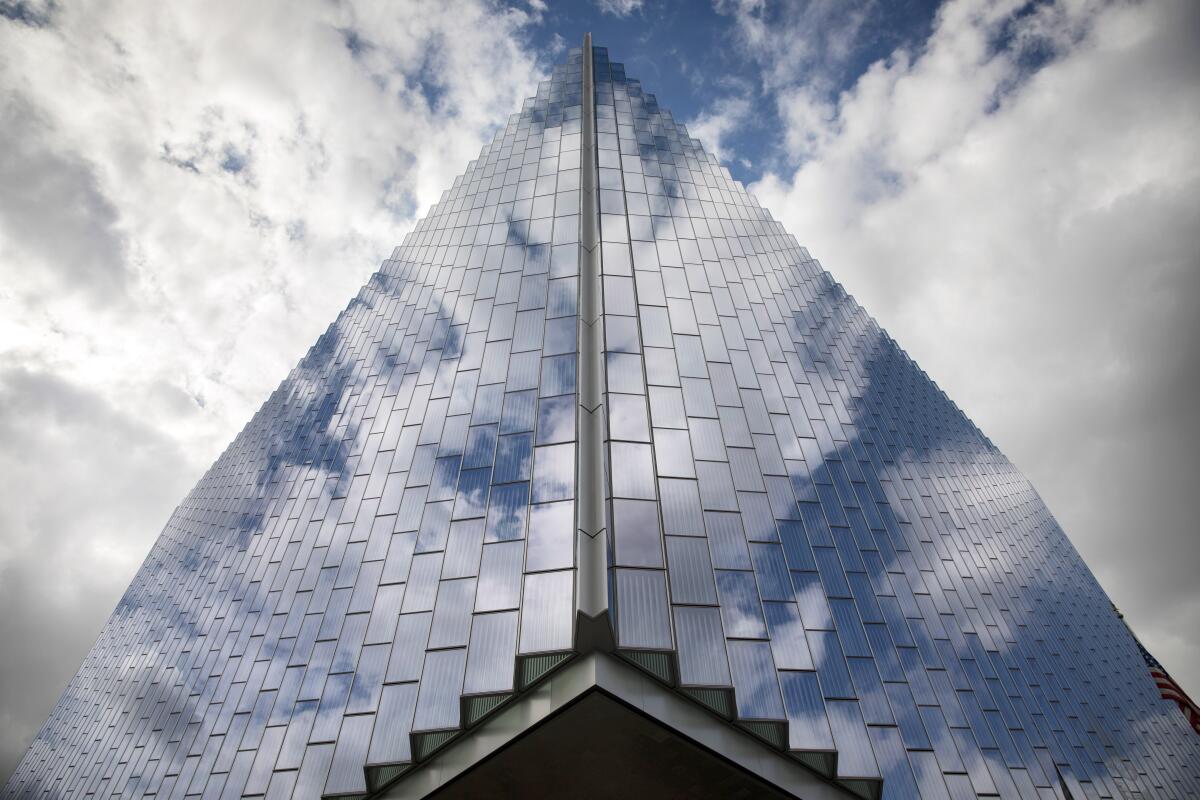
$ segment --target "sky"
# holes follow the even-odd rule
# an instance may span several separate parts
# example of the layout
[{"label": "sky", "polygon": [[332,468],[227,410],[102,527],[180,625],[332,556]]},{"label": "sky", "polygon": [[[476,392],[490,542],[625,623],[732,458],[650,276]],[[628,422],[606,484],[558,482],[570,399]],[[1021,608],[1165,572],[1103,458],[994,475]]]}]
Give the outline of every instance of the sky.
[{"label": "sky", "polygon": [[882,2],[726,0],[711,2],[369,2],[290,0],[178,2],[0,0],[0,782],[10,773],[73,674],[177,503],[420,216],[586,31],[683,122],[835,276],[1029,478],[1136,633],[1186,690],[1200,696],[1200,532],[1192,502],[1200,480],[1200,84],[1200,4],[1187,0],[1144,2],[973,0]]}]

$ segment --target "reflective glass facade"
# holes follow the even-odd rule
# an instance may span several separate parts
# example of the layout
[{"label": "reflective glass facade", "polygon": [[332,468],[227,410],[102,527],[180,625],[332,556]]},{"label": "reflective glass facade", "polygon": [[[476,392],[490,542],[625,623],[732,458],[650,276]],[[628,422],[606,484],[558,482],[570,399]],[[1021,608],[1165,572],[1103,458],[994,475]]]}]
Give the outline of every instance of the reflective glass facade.
[{"label": "reflective glass facade", "polygon": [[762,741],[864,797],[1200,797],[1200,743],[1174,705],[1160,699],[1130,633],[1030,484],[818,263],[602,48],[575,50],[416,226],[181,504],[1,797],[358,797],[385,786],[584,648],[609,649]]}]

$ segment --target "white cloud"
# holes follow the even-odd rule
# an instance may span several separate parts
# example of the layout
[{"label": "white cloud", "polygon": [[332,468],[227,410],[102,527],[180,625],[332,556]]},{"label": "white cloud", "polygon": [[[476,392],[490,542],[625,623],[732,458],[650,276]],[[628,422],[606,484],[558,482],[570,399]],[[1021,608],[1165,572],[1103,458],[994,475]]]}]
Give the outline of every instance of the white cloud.
[{"label": "white cloud", "polygon": [[[0,512],[0,587],[20,594],[20,626],[6,614],[0,640],[23,639],[26,657],[0,659],[0,725],[27,738],[0,740],[0,774],[7,772],[59,693],[172,508],[410,227],[526,96],[532,95],[545,69],[522,46],[522,31],[540,11],[505,10],[483,1],[442,4],[285,2],[4,4],[0,16],[0,387],[0,424],[22,436],[4,436]],[[75,638],[20,636],[26,630],[71,630]],[[43,675],[45,663],[62,664],[66,672]]]},{"label": "white cloud", "polygon": [[727,161],[737,156],[725,143],[724,138],[741,127],[751,109],[749,100],[744,97],[728,96],[716,102],[694,119],[687,123],[689,135],[702,141],[706,150],[722,161]]},{"label": "white cloud", "polygon": [[1199,7],[1186,1],[1146,3],[1053,2],[1024,17],[1016,13],[1023,3],[967,0],[944,5],[928,42],[874,65],[846,92],[831,99],[807,84],[781,85],[778,97],[790,153],[801,164],[793,174],[768,175],[751,189],[866,307],[1031,479],[1085,559],[1143,639],[1181,683],[1200,688],[1200,644],[1182,632],[1200,631],[1200,599],[1194,575],[1200,552],[1189,502],[1200,467],[1200,428],[1193,410],[1200,377],[1200,100]]},{"label": "white cloud", "polygon": [[610,14],[619,17],[625,17],[630,15],[636,11],[641,11],[645,0],[595,0],[596,7],[604,14]]},{"label": "white cloud", "polygon": [[[862,3],[847,3],[836,0],[713,0],[713,10],[731,21],[724,38],[734,54],[758,72],[755,86],[741,77],[725,76],[717,81],[733,91],[708,104],[696,118],[688,122],[689,131],[723,162],[739,160],[747,168],[754,166],[730,152],[726,142],[731,133],[744,129],[751,120],[752,104],[786,97],[788,102],[777,102],[784,123],[785,154],[795,160],[807,158],[813,144],[809,139],[826,126],[833,112],[828,96],[844,79],[844,73],[863,46],[864,39],[880,36],[877,4],[872,0]],[[750,125],[761,126],[761,120]]]},{"label": "white cloud", "polygon": [[833,83],[857,49],[864,27],[879,19],[876,0],[852,3],[839,0],[786,0],[776,3],[765,0],[714,0],[713,5],[717,13],[729,16],[733,23],[733,41],[747,58],[760,66],[763,89],[774,91],[794,84],[799,80],[824,87]]}]

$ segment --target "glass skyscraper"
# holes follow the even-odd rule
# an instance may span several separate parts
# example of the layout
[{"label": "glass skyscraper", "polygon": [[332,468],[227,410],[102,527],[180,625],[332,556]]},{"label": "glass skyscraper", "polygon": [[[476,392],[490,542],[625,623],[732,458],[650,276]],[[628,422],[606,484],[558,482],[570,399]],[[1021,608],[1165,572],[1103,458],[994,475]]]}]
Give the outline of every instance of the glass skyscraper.
[{"label": "glass skyscraper", "polygon": [[1,796],[11,798],[451,797],[560,794],[686,796],[1133,798],[1200,796],[1200,742],[1174,705],[1160,698],[1134,639],[1031,485],[852,298],[608,52],[584,39],[405,238],[180,505]]}]

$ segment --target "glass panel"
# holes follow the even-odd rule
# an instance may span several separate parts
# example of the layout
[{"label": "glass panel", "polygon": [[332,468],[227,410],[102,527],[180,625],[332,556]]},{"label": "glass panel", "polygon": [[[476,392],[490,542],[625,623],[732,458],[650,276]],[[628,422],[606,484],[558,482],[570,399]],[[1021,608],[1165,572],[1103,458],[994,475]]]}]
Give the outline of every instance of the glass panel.
[{"label": "glass panel", "polygon": [[374,727],[366,761],[373,764],[383,764],[407,762],[412,760],[409,734],[411,730],[417,695],[418,684],[414,683],[384,685],[380,701],[378,717],[388,722]]},{"label": "glass panel", "polygon": [[738,515],[722,513],[706,513],[703,518],[707,529],[714,566],[720,569],[731,569],[750,570],[752,566],[747,544]]},{"label": "glass panel", "polygon": [[543,349],[544,354],[551,355],[573,353],[577,342],[577,323],[574,316],[547,320],[545,327],[545,343]]},{"label": "glass panel", "polygon": [[542,377],[540,391],[540,397],[546,397],[574,393],[576,389],[575,378],[576,358],[574,354],[543,358]]},{"label": "glass panel", "polygon": [[491,469],[476,469],[472,470],[464,470],[461,475],[453,513],[453,519],[467,519],[476,517],[483,518],[487,506],[488,494],[491,481]]},{"label": "glass panel", "polygon": [[493,473],[493,481],[498,484],[529,480],[532,473],[533,438],[530,433],[501,436],[498,440],[495,469]]},{"label": "glass panel", "polygon": [[610,394],[608,400],[610,435],[613,439],[648,442],[650,438],[645,400],[642,396]]},{"label": "glass panel", "polygon": [[412,614],[402,614],[399,618],[386,675],[385,682],[414,681],[420,679],[432,616],[430,612]]},{"label": "glass panel", "polygon": [[379,587],[370,616],[365,639],[366,644],[390,643],[393,638],[405,587],[401,585],[389,585]]},{"label": "glass panel", "polygon": [[621,566],[648,567],[660,568],[664,566],[657,503],[650,501],[624,500],[613,500],[613,523],[615,551],[615,563]]},{"label": "glass panel", "polygon": [[440,583],[428,648],[466,646],[476,591],[476,582],[473,577],[454,580],[444,580]]},{"label": "glass panel", "polygon": [[517,608],[520,595],[522,571],[524,556],[524,543],[520,541],[490,543],[483,546],[475,607],[476,612],[480,612]]},{"label": "glass panel", "polygon": [[604,329],[606,351],[613,352],[637,353],[641,350],[636,317],[606,316]]},{"label": "glass panel", "polygon": [[717,597],[712,567],[707,543],[703,538],[681,537],[666,537],[667,556],[669,568],[671,602],[691,604],[717,604]]},{"label": "glass panel", "polygon": [[743,524],[747,540],[751,542],[779,542],[776,526],[776,519],[767,496],[760,493],[741,491],[737,492],[738,504],[741,510]]},{"label": "glass panel", "polygon": [[731,682],[719,609],[714,608],[676,606],[674,611],[681,683],[685,685],[702,686],[731,686]]},{"label": "glass panel", "polygon": [[[796,592],[796,599],[806,630],[833,629],[832,615],[817,572],[791,572],[792,582]],[[888,652],[892,652],[889,644]],[[886,628],[883,632],[886,638]]]},{"label": "glass panel", "polygon": [[807,635],[813,652],[817,653],[816,666],[824,693],[826,698],[852,698],[856,697],[837,635],[828,631],[809,631]]},{"label": "glass panel", "polygon": [[324,687],[313,728],[310,734],[310,742],[334,742],[338,733],[353,679],[353,673],[342,673],[328,676]]},{"label": "glass panel", "polygon": [[[270,782],[273,767],[280,761],[284,754],[283,742],[288,729],[280,727],[266,729],[257,753],[252,754],[253,761],[243,789],[247,793],[264,793]],[[303,736],[293,736],[286,756],[291,766],[299,767],[303,752],[303,744],[307,737],[307,727]],[[301,717],[292,717],[298,721],[303,717],[307,718],[307,723],[310,727],[316,704],[315,702],[300,712]]]},{"label": "glass panel", "polygon": [[540,401],[538,411],[537,444],[553,444],[575,440],[575,395],[566,395],[560,397],[546,398]]},{"label": "glass panel", "polygon": [[467,452],[463,457],[462,468],[471,469],[478,467],[491,467],[493,459],[496,455],[496,433],[499,427],[492,425],[481,425],[472,428],[467,436]]},{"label": "glass panel", "polygon": [[673,645],[667,604],[665,575],[662,571],[650,570],[616,569],[618,636],[620,646],[633,648],[670,649]]},{"label": "glass panel", "polygon": [[457,728],[460,722],[460,708],[459,693],[462,687],[465,664],[465,648],[431,651],[426,655],[426,666],[422,672],[416,707],[413,729],[418,731]]},{"label": "glass panel", "polygon": [[[430,503],[426,505],[419,529],[416,546],[416,553],[426,553],[444,548],[449,529],[452,513],[452,503],[448,501],[439,503]],[[414,563],[414,572],[417,568]]]},{"label": "glass panel", "polygon": [[477,614],[472,624],[470,645],[468,651],[464,694],[508,692],[513,689],[514,668],[516,653],[518,614],[514,611],[494,614]]},{"label": "glass panel", "polygon": [[871,656],[871,650],[867,642],[864,630],[853,601],[849,599],[840,599],[832,598],[829,602],[837,628],[842,647],[847,656]]},{"label": "glass panel", "polygon": [[785,715],[775,669],[771,656],[770,645],[766,642],[728,640],[728,648],[731,671],[734,686],[738,717],[744,719],[784,719]]},{"label": "glass panel", "polygon": [[366,792],[365,776],[362,767],[364,763],[374,722],[374,715],[348,716],[342,723],[340,733],[338,737],[325,789],[326,794],[348,794]]},{"label": "glass panel", "polygon": [[696,467],[700,490],[702,506],[706,510],[738,511],[738,505],[728,465],[722,462],[697,462]]},{"label": "glass panel", "polygon": [[461,456],[450,456],[435,460],[434,470],[427,499],[431,502],[452,499],[457,485],[461,462]]},{"label": "glass panel", "polygon": [[[679,386],[679,378],[675,354],[673,350],[666,348],[657,348],[644,346],[643,350],[646,366],[646,373],[650,382],[663,386]],[[652,418],[655,425],[663,424],[654,415],[656,410],[652,409]]]},{"label": "glass panel", "polygon": [[[275,764],[276,769],[295,769],[300,767],[310,732],[315,721],[318,701],[310,700],[297,703],[286,728]],[[263,741],[259,751],[270,755],[277,733],[264,733]],[[256,765],[246,789],[250,791],[257,782],[255,775],[258,771],[256,758]],[[263,773],[261,777],[265,778],[270,766],[264,758]]]},{"label": "glass panel", "polygon": [[575,529],[574,501],[535,505],[530,508],[530,519],[525,571],[532,572],[566,568],[574,566]]},{"label": "glass panel", "polygon": [[814,666],[798,609],[794,603],[763,602],[763,607],[774,659],[778,669],[812,670]]},{"label": "glass panel", "polygon": [[826,704],[829,721],[838,753],[837,772],[839,778],[849,778],[853,777],[870,778],[879,777],[879,772],[863,720],[858,708],[858,703],[852,700],[829,700]]},{"label": "glass panel", "polygon": [[391,643],[365,646],[359,656],[346,712],[350,714],[376,711],[385,671],[390,655]]},{"label": "glass panel", "polygon": [[834,746],[816,674],[812,672],[779,671],[779,676],[789,727],[789,747],[794,750],[832,750]]},{"label": "glass panel", "polygon": [[692,453],[688,431],[654,428],[654,439],[658,474],[665,477],[696,478],[695,458]]},{"label": "glass panel", "polygon": [[493,487],[491,494],[491,501],[487,517],[484,542],[506,541],[521,539],[525,536],[525,527],[529,498],[529,483],[522,482],[508,485]]},{"label": "glass panel", "polygon": [[504,397],[503,410],[500,428],[501,433],[516,433],[534,430],[534,419],[536,404],[536,392],[532,391],[506,393]]},{"label": "glass panel", "polygon": [[[885,688],[890,707],[894,713],[905,748],[931,749],[932,745],[926,732],[911,693],[906,684],[885,684]],[[873,661],[866,659],[849,659],[853,665],[863,664],[862,671],[868,663],[873,667]],[[858,684],[857,677],[861,670],[853,670]]]},{"label": "glass panel", "polygon": [[532,499],[534,503],[568,499],[574,496],[575,463],[573,443],[536,448],[533,480]]},{"label": "glass panel", "polygon": [[[655,428],[674,428],[685,429],[687,425],[687,419],[684,410],[682,393],[678,388],[657,386],[651,386],[649,390],[650,412]],[[657,372],[648,373],[657,377]]]},{"label": "glass panel", "polygon": [[779,536],[783,547],[786,562],[789,569],[804,571],[817,571],[817,566],[802,523],[798,521],[781,521],[778,525]]},{"label": "glass panel", "polygon": [[572,571],[560,571],[526,575],[521,605],[522,611],[520,638],[520,653],[528,653],[571,649],[572,642],[574,607],[573,595],[574,583]]},{"label": "glass panel", "polygon": [[645,391],[643,382],[641,358],[635,354],[615,353],[608,353],[607,358],[607,387],[609,392],[632,394],[643,394]]},{"label": "glass panel", "polygon": [[767,632],[755,584],[753,573],[717,569],[716,574],[716,581],[721,604],[721,611],[725,632],[728,637],[766,639]]},{"label": "glass panel", "polygon": [[441,552],[417,555],[413,559],[413,564],[401,611],[406,614],[418,611],[432,610],[440,576],[443,556]]},{"label": "glass panel", "polygon": [[442,571],[442,579],[448,579],[474,576],[478,572],[480,555],[484,534],[484,519],[455,521],[451,525]]},{"label": "glass panel", "polygon": [[323,793],[329,769],[334,753],[334,743],[313,745],[306,748],[302,765],[297,776],[294,792],[296,797],[318,797]]},{"label": "glass panel", "polygon": [[[706,460],[726,460],[727,456],[718,420],[710,419],[690,418],[688,423],[695,454],[695,458]],[[751,472],[759,472],[756,461]],[[762,487],[747,486],[752,489]],[[753,459],[752,451],[749,458]]]},{"label": "glass panel", "polygon": [[662,502],[661,506],[665,533],[681,535],[703,536],[705,532],[705,524],[700,505],[698,485],[694,480],[659,479],[659,485]]},{"label": "glass panel", "polygon": [[787,601],[795,598],[781,547],[775,544],[751,543],[750,548],[760,598],[764,600],[774,600]]},{"label": "glass panel", "polygon": [[611,476],[614,497],[621,497],[653,500],[655,495],[654,471],[651,447],[647,445],[619,442],[614,442],[610,444],[611,462],[614,466]]}]

